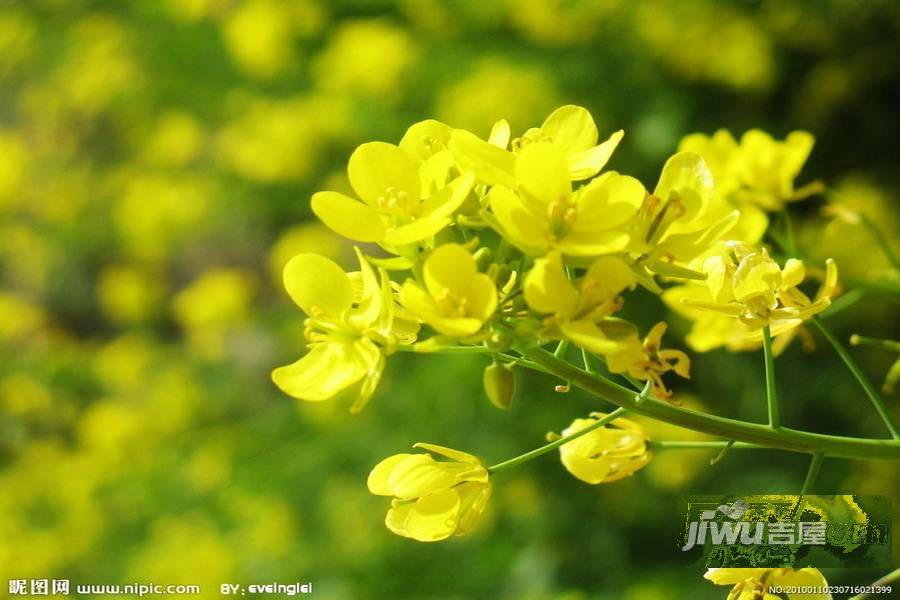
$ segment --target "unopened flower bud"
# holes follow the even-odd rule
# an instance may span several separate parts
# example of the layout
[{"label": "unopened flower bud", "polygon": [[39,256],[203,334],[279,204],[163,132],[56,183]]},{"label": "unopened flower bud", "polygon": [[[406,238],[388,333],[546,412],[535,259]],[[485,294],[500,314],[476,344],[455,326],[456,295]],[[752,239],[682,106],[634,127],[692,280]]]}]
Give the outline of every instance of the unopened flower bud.
[{"label": "unopened flower bud", "polygon": [[512,364],[504,364],[494,361],[484,369],[483,382],[486,395],[492,404],[498,408],[505,410],[509,408],[515,393],[515,376]]}]

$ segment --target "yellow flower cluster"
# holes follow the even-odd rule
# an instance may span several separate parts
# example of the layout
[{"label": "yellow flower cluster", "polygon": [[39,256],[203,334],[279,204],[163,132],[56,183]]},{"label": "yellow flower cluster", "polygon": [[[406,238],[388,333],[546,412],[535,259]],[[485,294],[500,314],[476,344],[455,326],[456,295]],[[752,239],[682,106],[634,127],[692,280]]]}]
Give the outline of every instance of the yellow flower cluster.
[{"label": "yellow flower cluster", "polygon": [[686,340],[696,351],[706,351],[723,345],[732,350],[746,350],[758,348],[762,342],[764,326],[769,328],[776,341],[776,351],[782,350],[794,337],[798,326],[830,306],[832,297],[836,292],[838,281],[837,265],[831,260],[827,260],[822,284],[813,299],[798,288],[806,280],[806,267],[800,259],[788,259],[782,268],[768,254],[766,250],[737,243],[723,243],[695,265],[706,277],[705,281],[689,283],[666,290],[662,298],[674,310],[693,320],[695,325]]},{"label": "yellow flower cluster", "polygon": [[[602,139],[588,110],[572,105],[557,108],[540,124],[514,137],[506,120],[495,123],[486,139],[432,119],[411,125],[397,144],[376,141],[363,144],[351,154],[346,172],[354,195],[325,190],[312,195],[312,210],[328,228],[365,246],[356,249],[360,270],[347,274],[329,258],[303,253],[290,260],[284,270],[285,288],[307,317],[304,324],[310,351],[296,363],[274,370],[272,379],[285,392],[302,400],[321,401],[351,389],[357,397],[350,410],[360,410],[372,395],[389,355],[397,351],[432,352],[454,347],[495,355],[485,375],[486,394],[497,407],[508,408],[516,387],[506,351],[557,341],[562,353],[569,343],[601,358],[610,372],[643,381],[657,398],[671,399],[662,377],[669,372],[688,379],[691,361],[682,350],[662,349],[663,321],[641,337],[638,326],[618,316],[626,294],[640,286],[661,295],[676,309],[700,320],[689,342],[702,349],[725,344],[734,347],[758,342],[763,326],[784,339],[805,319],[826,308],[836,285],[836,270],[830,261],[824,287],[813,300],[798,289],[806,275],[801,262],[792,259],[781,269],[757,243],[762,231],[754,233],[754,211],[794,197],[793,181],[812,144],[809,134],[793,133],[786,142],[776,142],[761,132],[749,131],[739,145],[721,131],[711,138],[688,136],[681,151],[668,158],[652,192],[636,178],[605,168],[624,135],[619,130]],[[378,464],[368,482],[372,493],[395,497],[386,524],[396,533],[425,542],[467,532],[490,496],[488,472],[474,456],[443,447],[421,446],[451,460],[437,462],[427,455],[397,455]],[[560,448],[563,465],[577,477],[590,483],[613,481],[637,471],[649,461],[645,433],[635,424],[620,418],[613,425],[579,418],[563,433],[567,436],[596,425]],[[432,335],[418,339],[422,326]],[[682,284],[662,291],[674,279]]]}]

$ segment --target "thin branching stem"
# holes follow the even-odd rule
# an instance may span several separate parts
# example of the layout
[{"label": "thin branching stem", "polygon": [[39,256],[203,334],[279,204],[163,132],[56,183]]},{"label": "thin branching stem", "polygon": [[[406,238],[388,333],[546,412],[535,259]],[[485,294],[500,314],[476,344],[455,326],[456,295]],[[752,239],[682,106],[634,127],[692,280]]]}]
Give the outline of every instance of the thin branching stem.
[{"label": "thin branching stem", "polygon": [[900,431],[892,418],[884,400],[843,345],[820,319],[813,317],[812,323],[833,347],[865,392],[877,412],[888,429],[894,440],[900,440]]}]

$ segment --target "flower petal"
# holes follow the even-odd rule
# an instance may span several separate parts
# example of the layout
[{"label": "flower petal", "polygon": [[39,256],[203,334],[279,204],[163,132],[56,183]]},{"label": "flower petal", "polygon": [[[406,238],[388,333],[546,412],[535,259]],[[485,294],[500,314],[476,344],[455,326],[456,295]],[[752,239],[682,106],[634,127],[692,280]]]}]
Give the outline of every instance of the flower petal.
[{"label": "flower petal", "polygon": [[351,155],[348,166],[348,174],[351,185],[358,195],[368,204],[374,205],[389,187],[397,191],[407,193],[411,201],[417,201],[420,197],[420,182],[417,164],[411,156],[396,146],[382,142],[372,142],[360,145]]},{"label": "flower petal", "polygon": [[324,224],[337,233],[343,236],[354,240],[366,242],[373,242],[381,240],[384,235],[385,229],[379,213],[371,207],[358,201],[337,192],[326,191],[314,194],[311,201],[311,206],[314,213]]},{"label": "flower petal", "polygon": [[275,369],[272,373],[272,381],[285,393],[296,398],[309,401],[320,401],[328,399],[361,379],[369,370],[371,357],[351,343],[327,342],[313,345],[307,354],[292,364]]},{"label": "flower petal", "polygon": [[529,254],[540,254],[547,248],[548,240],[548,233],[545,229],[545,220],[537,218],[529,212],[517,194],[508,188],[501,186],[494,186],[488,196],[491,209],[496,217],[499,225],[503,230],[504,237],[508,238],[513,245]]},{"label": "flower petal", "polygon": [[478,182],[493,185],[497,184],[509,187],[514,187],[515,181],[514,176],[516,157],[511,153],[479,138],[470,132],[462,130],[454,130],[451,135],[450,144],[451,151],[461,170],[473,170]]},{"label": "flower petal", "polygon": [[413,445],[414,448],[419,448],[451,459],[452,460],[464,463],[469,463],[480,466],[481,462],[477,457],[471,454],[446,447],[434,444],[418,442]]},{"label": "flower petal", "polygon": [[561,256],[559,252],[551,252],[546,257],[535,260],[532,268],[526,276],[523,284],[525,301],[533,310],[543,313],[559,314],[564,318],[570,318],[577,309],[579,297],[575,288],[568,279],[564,270]]},{"label": "flower petal", "polygon": [[440,231],[450,223],[449,219],[440,215],[433,215],[414,220],[406,224],[392,229],[388,229],[384,237],[384,242],[392,246],[401,246],[428,239]]},{"label": "flower petal", "polygon": [[426,160],[438,152],[447,148],[452,130],[450,126],[433,119],[428,119],[413,124],[406,131],[399,144],[399,148],[409,155],[421,160]]},{"label": "flower petal", "polygon": [[664,166],[658,183],[653,194],[665,202],[675,193],[684,206],[685,212],[680,220],[685,222],[693,220],[704,209],[711,199],[713,190],[713,178],[704,160],[700,155],[688,152],[679,152],[671,157]]},{"label": "flower petal", "polygon": [[544,122],[540,129],[542,134],[550,138],[555,146],[559,147],[566,156],[589,149],[597,143],[598,133],[596,125],[593,118],[588,110],[582,107],[573,105],[565,105],[553,111]]},{"label": "flower petal", "polygon": [[388,496],[393,495],[389,485],[390,476],[396,466],[407,458],[415,455],[407,453],[403,453],[388,457],[377,464],[370,473],[367,482],[367,486],[370,492],[375,495]]},{"label": "flower petal", "polygon": [[464,247],[458,244],[449,243],[440,246],[429,255],[425,262],[423,272],[425,285],[432,296],[438,296],[447,290],[463,297],[477,271],[475,259]]},{"label": "flower petal", "polygon": [[568,165],[564,156],[559,149],[548,143],[535,142],[527,145],[518,155],[515,171],[518,188],[523,200],[530,207],[538,208],[543,213],[548,206],[560,200],[568,199],[572,191],[571,185],[568,174]]},{"label": "flower petal", "polygon": [[620,130],[611,135],[609,139],[594,147],[568,156],[569,166],[569,176],[574,181],[578,181],[592,177],[598,173],[608,162],[624,135],[624,131]]},{"label": "flower petal", "polygon": [[[423,497],[418,500],[402,513],[397,515],[394,520],[398,520],[402,516],[403,524],[397,528],[403,531],[402,535],[424,542],[440,541],[449,537],[456,531],[459,517],[460,505],[460,498],[457,491],[450,489]],[[386,522],[390,529],[392,524]]]},{"label": "flower petal", "polygon": [[336,318],[351,306],[353,299],[353,287],[347,274],[335,263],[329,259],[317,254],[299,254],[289,260],[283,271],[283,280],[286,290],[295,303],[308,315],[313,317],[324,311],[329,317]]}]

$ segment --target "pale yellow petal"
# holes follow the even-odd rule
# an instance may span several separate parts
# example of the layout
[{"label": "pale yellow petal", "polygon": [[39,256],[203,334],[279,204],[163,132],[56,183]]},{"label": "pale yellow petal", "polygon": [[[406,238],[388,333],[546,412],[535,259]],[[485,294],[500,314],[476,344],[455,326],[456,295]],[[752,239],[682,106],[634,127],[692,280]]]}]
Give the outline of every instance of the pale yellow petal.
[{"label": "pale yellow petal", "polygon": [[624,131],[620,130],[611,135],[609,139],[596,146],[568,156],[569,168],[569,175],[572,180],[578,181],[592,177],[598,173],[608,162],[624,135]]},{"label": "pale yellow petal", "polygon": [[399,148],[408,154],[420,160],[426,160],[438,152],[447,149],[452,129],[447,125],[437,120],[429,119],[412,124],[406,131],[399,144]]},{"label": "pale yellow petal", "polygon": [[546,257],[535,260],[532,268],[527,274],[523,283],[525,300],[530,307],[537,312],[557,314],[567,318],[573,315],[577,307],[579,298],[575,288],[568,279],[563,266],[561,255],[557,252],[551,252]]},{"label": "pale yellow petal", "polygon": [[541,133],[551,139],[554,145],[559,147],[565,156],[589,149],[597,143],[598,133],[594,120],[589,111],[583,107],[572,105],[565,105],[555,110],[546,119],[541,127]]},{"label": "pale yellow petal", "polygon": [[388,496],[393,496],[389,483],[390,476],[396,466],[414,454],[404,453],[391,456],[383,460],[376,465],[371,472],[367,480],[367,486],[370,492],[375,495]]},{"label": "pale yellow petal", "polygon": [[376,242],[383,238],[385,231],[380,215],[376,210],[369,206],[342,194],[335,192],[326,191],[314,194],[311,201],[311,206],[314,213],[323,223],[338,234],[351,239],[364,242]]},{"label": "pale yellow petal", "polygon": [[546,219],[542,219],[528,211],[524,204],[515,192],[503,186],[494,186],[489,194],[490,207],[496,217],[502,232],[509,242],[526,253],[533,254],[542,253],[548,246],[548,236]]},{"label": "pale yellow petal", "polygon": [[351,306],[353,299],[353,287],[346,273],[335,263],[329,259],[317,254],[299,254],[289,260],[283,271],[283,280],[286,290],[295,303],[308,315],[315,317],[324,313],[333,318],[338,317]]},{"label": "pale yellow petal", "polygon": [[571,185],[568,174],[568,167],[565,157],[559,149],[550,144],[537,142],[529,144],[519,153],[515,171],[518,190],[526,204],[539,212],[543,212],[552,204],[558,201],[565,201],[571,194]]},{"label": "pale yellow petal", "polygon": [[457,491],[451,489],[423,497],[413,504],[405,520],[405,528],[409,537],[424,542],[438,541],[448,538],[456,532],[459,517],[460,505],[460,498]]},{"label": "pale yellow petal", "polygon": [[329,343],[314,344],[308,353],[295,363],[275,369],[272,373],[272,381],[285,393],[296,398],[309,401],[321,401],[331,398],[342,390],[359,381],[369,370],[368,356],[359,352],[352,343]]},{"label": "pale yellow petal", "polygon": [[351,185],[358,195],[367,203],[373,205],[391,188],[397,192],[405,192],[411,201],[417,201],[420,197],[420,181],[416,160],[397,146],[382,142],[369,142],[358,147],[351,155],[348,166],[348,174]]},{"label": "pale yellow petal", "polygon": [[704,160],[700,155],[688,152],[679,152],[671,157],[665,164],[657,186],[653,194],[664,201],[668,201],[674,192],[685,208],[685,212],[681,220],[690,221],[702,211],[711,199],[714,185],[712,175]]},{"label": "pale yellow petal", "polygon": [[462,171],[470,170],[474,172],[478,182],[492,185],[496,184],[514,188],[515,182],[514,173],[515,169],[516,157],[511,153],[479,138],[470,132],[462,130],[454,130],[451,135],[450,148],[457,163]]}]

